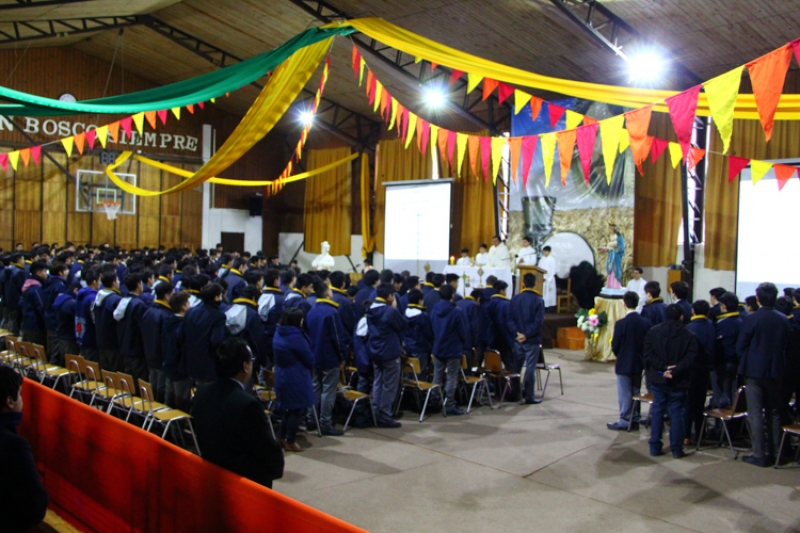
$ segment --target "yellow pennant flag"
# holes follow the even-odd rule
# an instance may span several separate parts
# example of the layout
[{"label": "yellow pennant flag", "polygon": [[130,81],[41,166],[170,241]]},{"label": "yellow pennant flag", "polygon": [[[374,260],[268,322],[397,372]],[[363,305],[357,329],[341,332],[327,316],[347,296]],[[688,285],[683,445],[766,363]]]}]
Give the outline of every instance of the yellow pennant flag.
[{"label": "yellow pennant flag", "polygon": [[415,64],[420,63],[422,60],[422,58],[418,56],[415,56]]},{"label": "yellow pennant flag", "polygon": [[396,119],[398,108],[398,102],[395,98],[391,98],[391,116],[389,125],[387,130],[391,131],[394,127]]},{"label": "yellow pennant flag", "polygon": [[62,146],[63,145],[68,157],[71,157],[72,152],[74,144],[74,138],[72,136],[61,139]]},{"label": "yellow pennant flag", "polygon": [[216,99],[217,98],[210,98],[210,102],[213,103],[215,103]]},{"label": "yellow pennant flag", "polygon": [[360,57],[359,68],[359,87],[362,86],[363,81],[363,77],[366,64],[364,59]]},{"label": "yellow pennant flag", "polygon": [[405,142],[405,148],[408,148],[414,135],[416,130],[417,117],[414,113],[408,112],[408,123]]},{"label": "yellow pennant flag", "polygon": [[180,107],[175,107],[171,108],[171,110],[174,115],[176,118],[176,119],[180,120]]},{"label": "yellow pennant flag", "polygon": [[619,153],[622,154],[630,145],[630,137],[629,132],[624,128],[620,133],[619,149]]},{"label": "yellow pennant flag", "polygon": [[773,163],[763,161],[755,160],[751,160],[750,164],[751,166],[751,172],[753,185],[757,184],[766,174],[773,167]]},{"label": "yellow pennant flag", "polygon": [[602,142],[602,148],[606,172],[607,182],[610,186],[615,161],[617,156],[619,143],[624,121],[624,115],[621,114],[599,122],[599,129]]},{"label": "yellow pennant flag", "polygon": [[532,95],[516,89],[514,91],[514,113],[518,114],[523,107],[532,99]]},{"label": "yellow pennant flag", "polygon": [[457,132],[456,144],[457,152],[457,162],[456,173],[460,176],[463,163],[464,156],[466,152],[467,145],[469,134]]},{"label": "yellow pennant flag", "polygon": [[683,153],[679,143],[670,142],[668,146],[672,167],[676,169],[683,159]]},{"label": "yellow pennant flag", "polygon": [[135,126],[139,134],[141,135],[143,131],[143,127],[145,115],[143,111],[139,113],[135,114],[132,116]]},{"label": "yellow pennant flag", "polygon": [[507,138],[503,137],[491,137],[492,159],[492,170],[493,184],[496,184],[497,176],[499,172],[502,159],[504,145],[507,141]]},{"label": "yellow pennant flag", "polygon": [[8,153],[8,159],[11,164],[12,168],[15,170],[17,170],[18,163],[20,154],[19,151],[13,151]]},{"label": "yellow pennant flag", "polygon": [[566,110],[566,130],[570,130],[576,128],[582,122],[584,117],[582,114],[575,112],[571,110]]},{"label": "yellow pennant flag", "polygon": [[432,158],[435,153],[436,147],[438,140],[438,135],[440,127],[432,124],[430,126],[430,132],[429,136],[430,144],[430,151]]},{"label": "yellow pennant flag", "polygon": [[556,146],[556,138],[555,133],[549,133],[547,134],[539,135],[539,138],[541,145],[543,161],[545,177],[545,187],[549,186],[554,160],[554,154]]},{"label": "yellow pennant flag", "polygon": [[381,101],[381,97],[383,89],[381,82],[376,80],[376,84],[374,100],[373,107],[373,112],[377,112],[379,106]]},{"label": "yellow pennant flag", "polygon": [[467,94],[474,90],[481,81],[482,81],[483,77],[477,74],[470,73],[466,74],[468,75]]},{"label": "yellow pennant flag", "polygon": [[745,66],[741,66],[722,75],[712,79],[703,84],[714,126],[718,131],[723,142],[723,153],[727,153],[731,138],[735,105],[739,91],[742,73]]},{"label": "yellow pennant flag", "polygon": [[105,149],[108,138],[108,125],[96,128],[96,138],[100,143],[103,148]]}]

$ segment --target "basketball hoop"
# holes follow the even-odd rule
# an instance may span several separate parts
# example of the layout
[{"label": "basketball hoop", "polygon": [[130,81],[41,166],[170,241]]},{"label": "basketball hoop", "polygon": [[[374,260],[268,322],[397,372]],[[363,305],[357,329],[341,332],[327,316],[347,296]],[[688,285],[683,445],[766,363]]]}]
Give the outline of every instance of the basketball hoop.
[{"label": "basketball hoop", "polygon": [[107,215],[108,220],[115,220],[118,212],[121,206],[121,202],[115,202],[103,202],[102,205]]}]

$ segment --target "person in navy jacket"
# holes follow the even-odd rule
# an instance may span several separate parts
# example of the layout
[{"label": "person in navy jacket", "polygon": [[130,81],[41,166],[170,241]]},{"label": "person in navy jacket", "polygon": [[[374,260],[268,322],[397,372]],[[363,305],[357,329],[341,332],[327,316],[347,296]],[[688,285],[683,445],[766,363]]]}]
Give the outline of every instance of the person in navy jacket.
[{"label": "person in navy jacket", "polygon": [[513,347],[517,332],[510,319],[510,301],[506,294],[508,284],[501,280],[496,282],[493,288],[495,293],[487,305],[487,313],[489,318],[492,343],[490,347],[500,352],[502,360],[506,369],[513,371],[521,371],[521,361],[518,369],[513,353]]},{"label": "person in navy jacket", "polygon": [[692,313],[692,304],[688,301],[690,290],[688,283],[682,281],[672,282],[670,286],[674,303],[680,305],[683,311],[684,323],[688,325],[691,321]]},{"label": "person in navy jacket", "polygon": [[124,362],[125,372],[138,380],[149,380],[149,374],[145,354],[142,331],[144,315],[148,308],[147,304],[140,297],[143,285],[141,274],[128,274],[125,278],[124,283],[128,290],[128,295],[120,300],[113,314],[114,318],[117,322],[117,331],[119,340],[120,352]]},{"label": "person in navy jacket", "polygon": [[[626,316],[615,323],[612,341],[612,351],[616,357],[615,370],[617,383],[618,401],[620,414],[617,422],[607,424],[608,429],[615,430],[626,430],[630,427],[637,430],[640,418],[639,406],[633,411],[633,396],[641,393],[642,372],[644,367],[644,343],[646,335],[650,328],[650,323],[636,311],[639,301],[638,292],[628,291],[623,295],[623,301],[626,308]],[[630,416],[633,416],[633,424],[630,424]]]},{"label": "person in navy jacket", "polygon": [[795,321],[800,325],[800,289],[795,289],[795,291],[793,294],[793,303],[792,316]]},{"label": "person in navy jacket", "polygon": [[247,262],[242,258],[237,258],[232,261],[232,266],[225,279],[228,284],[227,301],[229,303],[233,302],[233,300],[239,297],[239,293],[243,287],[247,285],[247,284],[244,278],[244,273],[247,268]]},{"label": "person in navy jacket", "polygon": [[472,351],[476,356],[477,361],[470,361],[470,365],[476,365],[481,368],[484,358],[484,353],[488,344],[488,330],[489,324],[485,309],[482,305],[483,301],[483,291],[480,289],[473,289],[470,295],[455,304],[465,314],[468,324],[468,335],[467,352]]},{"label": "person in navy jacket", "polygon": [[340,271],[334,271],[329,277],[332,293],[332,300],[338,304],[338,309],[340,316],[347,338],[347,344],[346,351],[348,352],[358,319],[354,306],[347,295],[345,274]]},{"label": "person in navy jacket", "polygon": [[120,354],[117,330],[117,323],[113,316],[116,307],[122,298],[119,289],[119,282],[114,265],[107,265],[102,268],[101,281],[103,289],[98,292],[92,314],[95,320],[97,343],[99,352],[101,369],[114,372],[124,371],[124,362]]},{"label": "person in navy jacket", "polygon": [[451,285],[442,285],[438,292],[440,300],[431,311],[431,324],[434,334],[433,352],[434,370],[434,383],[438,384],[444,388],[447,400],[446,415],[463,415],[464,411],[458,408],[456,403],[455,394],[458,382],[463,354],[468,340],[466,315],[458,309],[452,301],[454,289]]},{"label": "person in navy jacket", "polygon": [[22,295],[22,288],[25,283],[27,276],[22,254],[16,253],[11,256],[11,263],[4,273],[5,274],[4,293],[4,303],[7,315],[7,326],[15,335],[19,334],[21,317],[20,308],[20,299]]},{"label": "person in navy jacket", "polygon": [[314,292],[317,297],[316,305],[307,313],[307,324],[314,360],[313,382],[315,393],[320,405],[319,416],[320,431],[325,435],[339,436],[344,433],[334,427],[332,416],[338,387],[340,371],[347,356],[346,347],[348,343],[338,310],[338,304],[332,300],[330,287],[320,279],[314,282]]},{"label": "person in navy jacket", "polygon": [[721,312],[717,317],[715,326],[716,334],[716,345],[712,386],[713,391],[712,406],[722,408],[731,406],[736,385],[736,377],[739,359],[737,353],[737,342],[742,322],[738,310],[738,298],[734,293],[726,292],[718,298]]},{"label": "person in navy jacket", "polygon": [[214,353],[226,338],[226,318],[224,312],[220,310],[223,294],[223,288],[218,283],[209,283],[200,291],[201,304],[188,310],[185,314],[181,341],[187,361],[187,367],[189,375],[197,383],[207,383],[217,378],[214,366]]},{"label": "person in navy jacket", "polygon": [[[785,297],[779,297],[776,302],[776,310],[789,318],[789,325],[790,333],[786,351],[786,370],[782,384],[781,400],[782,410],[782,425],[789,425],[791,422],[790,409],[790,403],[793,395],[800,400],[800,325],[793,319],[793,298]],[[800,404],[796,404],[795,408],[800,408]]]},{"label": "person in navy jacket", "polygon": [[47,278],[47,266],[45,262],[37,261],[30,265],[30,275],[23,285],[21,301],[22,307],[22,315],[21,330],[24,341],[46,346],[47,342],[44,301],[42,287]]},{"label": "person in navy jacket", "polygon": [[781,383],[786,371],[785,357],[790,335],[790,330],[787,317],[774,309],[779,289],[774,284],[767,282],[759,285],[755,291],[761,309],[743,321],[737,344],[737,351],[739,358],[738,374],[745,378],[748,413],[753,449],[753,454],[742,458],[744,462],[763,467],[771,466],[775,461],[775,456],[781,436]]},{"label": "person in navy jacket", "polygon": [[81,272],[81,281],[87,285],[78,291],[76,298],[75,327],[75,337],[80,350],[80,355],[90,361],[99,362],[99,352],[97,346],[95,321],[92,312],[100,284],[98,270],[87,268]]},{"label": "person in navy jacket", "polygon": [[295,442],[300,422],[306,411],[316,403],[315,391],[312,382],[312,374],[314,370],[314,356],[311,350],[310,341],[304,330],[304,314],[300,309],[296,308],[283,311],[276,329],[273,343],[275,362],[275,391],[282,419],[277,435],[277,442],[288,451],[299,452],[304,449]]},{"label": "person in navy jacket", "polygon": [[82,270],[85,262],[88,258],[88,254],[81,254],[75,262],[70,266],[69,271],[67,278],[67,282],[71,283],[77,280],[76,275]]},{"label": "person in navy jacket", "polygon": [[524,404],[537,404],[542,401],[535,398],[535,388],[536,366],[541,356],[542,328],[545,310],[544,302],[540,294],[535,291],[536,277],[533,273],[528,273],[523,276],[523,290],[512,299],[509,312],[509,327],[513,326],[514,338],[513,347],[515,358],[515,371],[520,370],[524,362],[526,369],[523,386]]},{"label": "person in navy jacket", "polygon": [[646,302],[641,311],[642,316],[649,321],[651,327],[660,324],[666,320],[666,306],[660,296],[661,292],[660,284],[654,280],[646,283],[644,288],[646,297]]},{"label": "person in navy jacket", "polygon": [[376,417],[379,427],[397,428],[402,425],[392,419],[392,405],[397,395],[399,385],[401,365],[401,337],[406,327],[406,323],[395,307],[393,284],[383,283],[377,286],[377,297],[367,312],[368,337],[367,348],[373,364],[374,375],[372,397]]},{"label": "person in navy jacket", "polygon": [[375,300],[369,296],[378,285],[380,281],[380,274],[374,270],[370,270],[364,274],[364,276],[361,281],[364,283],[364,287],[360,289],[356,295],[354,304],[357,309],[362,309],[363,305],[366,300]]},{"label": "person in navy jacket", "polygon": [[264,326],[264,330],[266,354],[266,368],[272,367],[274,361],[273,354],[273,339],[277,325],[284,308],[285,293],[280,288],[280,273],[276,270],[268,269],[264,277],[265,281],[261,296],[258,301],[259,315]]},{"label": "person in navy jacket", "polygon": [[286,295],[283,303],[284,309],[299,308],[303,311],[306,316],[313,306],[307,301],[307,296],[313,292],[313,279],[311,275],[307,274],[300,274],[296,279],[294,287]]},{"label": "person in navy jacket", "polygon": [[444,285],[446,278],[443,274],[435,274],[432,278],[433,289],[424,295],[423,304],[427,309],[432,310],[435,305],[441,300],[441,296],[439,292],[442,286]]},{"label": "person in navy jacket", "polygon": [[[162,338],[162,332],[165,321],[175,314],[168,302],[174,291],[173,285],[164,283],[155,288],[154,293],[156,297],[151,306],[144,312],[141,322],[141,329],[145,355],[145,362],[148,369],[149,380],[157,402],[165,403],[166,377],[164,370],[164,344]],[[187,301],[189,297],[187,293],[186,297]]]},{"label": "person in navy jacket", "polygon": [[432,271],[426,272],[425,280],[421,289],[423,294],[423,298],[429,294],[434,288],[433,279],[436,274]]},{"label": "person in navy jacket", "polygon": [[76,296],[81,287],[79,282],[74,282],[68,287],[66,291],[58,295],[53,303],[53,308],[55,312],[57,320],[57,325],[56,332],[59,344],[59,353],[65,355],[67,354],[76,355],[80,353],[80,347],[76,344],[75,334]]},{"label": "person in navy jacket", "polygon": [[251,350],[255,359],[253,377],[257,379],[260,368],[265,367],[267,362],[266,341],[263,324],[259,315],[257,301],[261,294],[259,288],[255,285],[247,285],[239,291],[239,297],[233,300],[232,305],[226,312],[226,325],[231,336],[244,338]]},{"label": "person in navy jacket", "polygon": [[189,358],[185,350],[183,329],[185,313],[191,308],[189,296],[186,292],[173,292],[169,297],[168,304],[173,313],[164,319],[161,328],[161,334],[163,365],[163,374],[165,382],[164,401],[168,406],[187,412],[191,409],[191,390],[194,384],[189,374]]},{"label": "person in navy jacket", "polygon": [[407,292],[408,304],[403,315],[407,325],[403,340],[405,351],[409,356],[417,358],[420,364],[419,380],[427,381],[429,372],[429,362],[434,340],[434,334],[431,324],[431,318],[426,309],[421,303],[423,296],[422,292],[416,289]]},{"label": "person in navy jacket", "polygon": [[[690,370],[690,383],[687,404],[687,413],[685,419],[685,436],[691,442],[695,442],[699,437],[704,416],[703,411],[709,384],[709,375],[713,368],[716,348],[716,333],[714,325],[708,317],[710,306],[706,300],[698,300],[692,305],[693,315],[688,327],[698,340],[698,348],[697,355]],[[692,428],[694,428],[695,438],[692,438]]]},{"label": "person in navy jacket", "polygon": [[61,262],[52,264],[49,270],[50,275],[44,285],[42,293],[45,313],[45,322],[47,333],[47,352],[50,363],[64,367],[64,360],[57,334],[58,322],[57,312],[54,308],[53,304],[58,296],[66,291],[67,287],[67,283],[65,277],[69,268]]},{"label": "person in navy jacket", "polygon": [[405,288],[404,292],[398,301],[398,310],[403,314],[408,304],[408,296],[409,292],[413,289],[420,290],[420,282],[418,276],[410,276],[404,281]]}]

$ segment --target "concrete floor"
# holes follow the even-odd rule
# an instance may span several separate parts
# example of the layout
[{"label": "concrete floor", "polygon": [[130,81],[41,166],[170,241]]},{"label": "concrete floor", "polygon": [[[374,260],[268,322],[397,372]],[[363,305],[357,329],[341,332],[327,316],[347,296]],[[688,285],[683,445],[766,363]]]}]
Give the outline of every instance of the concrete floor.
[{"label": "concrete floor", "polygon": [[403,531],[430,532],[558,531],[562,533],[641,532],[800,532],[800,468],[780,470],[762,469],[732,459],[729,450],[712,448],[676,461],[669,456],[649,457],[646,428],[630,434],[606,430],[606,422],[617,420],[614,366],[583,361],[583,352],[546,351],[548,363],[560,362],[564,375],[564,396],[559,395],[557,375],[552,375],[544,403],[532,406],[506,405],[493,411],[488,406],[475,409],[468,416],[444,418],[438,413],[420,424],[409,411],[400,429],[353,429],[343,437],[309,437],[299,442],[311,446],[301,454],[287,454],[284,478],[275,482],[275,490],[374,533]]}]

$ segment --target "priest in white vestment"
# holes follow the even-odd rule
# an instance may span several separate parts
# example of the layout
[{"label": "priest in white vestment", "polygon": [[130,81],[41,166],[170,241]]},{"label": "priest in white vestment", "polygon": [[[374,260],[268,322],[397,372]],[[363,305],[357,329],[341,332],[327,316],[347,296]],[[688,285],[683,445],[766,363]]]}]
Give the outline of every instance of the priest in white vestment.
[{"label": "priest in white vestment", "polygon": [[479,252],[475,258],[475,263],[474,263],[476,267],[483,266],[487,266],[489,261],[488,248],[487,244],[481,244],[479,248]]},{"label": "priest in white vestment", "polygon": [[537,261],[537,255],[535,250],[532,246],[532,240],[528,237],[523,237],[522,241],[524,246],[518,251],[517,256],[516,263],[520,265],[535,265]]},{"label": "priest in white vestment", "polygon": [[505,243],[501,241],[498,235],[492,237],[493,245],[490,249],[488,255],[489,257],[488,266],[492,268],[511,268],[511,260],[510,253]]},{"label": "priest in white vestment", "polygon": [[539,261],[538,265],[541,269],[547,271],[544,275],[543,292],[543,296],[545,308],[556,306],[556,273],[557,267],[555,259],[551,256],[551,246],[545,246],[542,250],[542,256]]},{"label": "priest in white vestment", "polygon": [[633,278],[628,283],[626,287],[627,291],[636,292],[639,296],[639,303],[636,310],[641,313],[641,311],[646,301],[646,297],[644,288],[647,281],[642,277],[643,271],[640,267],[635,267],[633,273]]}]

